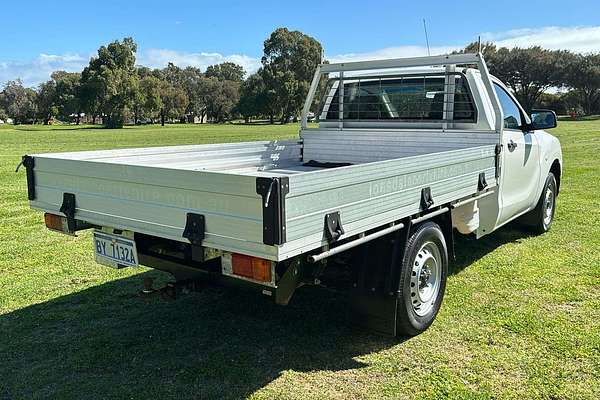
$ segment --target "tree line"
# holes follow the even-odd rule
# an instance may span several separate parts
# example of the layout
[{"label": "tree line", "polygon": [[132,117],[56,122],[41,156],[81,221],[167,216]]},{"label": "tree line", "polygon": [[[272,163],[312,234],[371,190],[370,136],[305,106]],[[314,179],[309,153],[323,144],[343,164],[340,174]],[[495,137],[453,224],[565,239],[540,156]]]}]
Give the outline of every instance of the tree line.
[{"label": "tree line", "polygon": [[[35,88],[25,88],[19,80],[7,82],[0,94],[0,119],[12,118],[15,123],[48,123],[55,120],[67,121],[79,124],[83,115],[88,123],[102,122],[106,127],[121,127],[127,123],[203,122],[208,121],[218,123],[238,118],[246,120],[263,119],[285,123],[298,116],[317,64],[322,62],[323,48],[318,41],[302,32],[279,28],[274,31],[264,43],[261,65],[258,71],[248,76],[241,66],[228,62],[210,66],[204,71],[194,67],[181,68],[171,63],[159,70],[135,65],[137,46],[131,37],[101,47],[81,73],[57,71],[51,75],[51,79]],[[492,43],[471,43],[462,52],[482,51],[492,73],[506,83],[527,110],[540,107],[553,109],[559,113],[600,114],[600,54],[579,54],[564,50],[554,51],[539,47],[521,48],[498,48]],[[563,89],[560,93],[553,89]]]},{"label": "tree line", "polygon": [[519,101],[527,111],[537,108],[549,108],[560,114],[572,113],[582,115],[600,114],[600,54],[583,54],[575,53],[565,50],[550,50],[537,46],[526,48],[497,48],[495,44],[489,42],[484,44],[470,43],[462,52],[475,52],[481,50],[491,73],[504,82],[513,92]]},{"label": "tree line", "polygon": [[159,70],[135,65],[137,46],[131,37],[101,47],[81,73],[58,71],[51,74],[51,79],[35,88],[24,88],[19,80],[7,82],[0,94],[0,120],[10,118],[16,123],[49,123],[54,120],[69,121],[79,124],[83,116],[91,123],[101,122],[108,128],[118,128],[127,123],[182,122],[222,122],[236,118],[268,118],[272,123],[279,119],[283,124],[298,115],[315,68],[321,62],[322,46],[315,39],[298,31],[279,28],[264,42],[264,53],[259,70],[244,79],[246,74],[242,66],[229,62],[209,66],[204,72],[195,67],[180,68],[172,63]]}]

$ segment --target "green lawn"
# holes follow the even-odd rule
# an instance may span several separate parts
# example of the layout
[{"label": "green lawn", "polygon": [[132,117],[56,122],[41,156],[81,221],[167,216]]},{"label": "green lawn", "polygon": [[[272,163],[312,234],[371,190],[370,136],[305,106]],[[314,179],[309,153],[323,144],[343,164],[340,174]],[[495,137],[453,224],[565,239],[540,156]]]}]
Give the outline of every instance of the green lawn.
[{"label": "green lawn", "polygon": [[135,127],[112,131],[85,127],[0,127],[0,399],[59,398],[99,399],[104,398],[295,398],[487,398],[600,399],[600,121],[562,122],[554,132],[561,138],[565,159],[564,174],[554,228],[546,235],[535,237],[509,226],[480,241],[459,240],[457,261],[453,265],[443,308],[433,326],[424,334],[402,342],[352,329],[347,325],[343,298],[317,289],[300,289],[288,308],[273,305],[265,298],[234,290],[211,289],[170,302],[143,303],[137,295],[144,276],[154,276],[164,281],[168,276],[145,269],[116,271],[94,264],[89,231],[73,238],[45,230],[41,215],[28,209],[24,171],[14,174],[14,168],[25,153],[173,144],[203,143],[295,137],[299,126],[193,126]]}]

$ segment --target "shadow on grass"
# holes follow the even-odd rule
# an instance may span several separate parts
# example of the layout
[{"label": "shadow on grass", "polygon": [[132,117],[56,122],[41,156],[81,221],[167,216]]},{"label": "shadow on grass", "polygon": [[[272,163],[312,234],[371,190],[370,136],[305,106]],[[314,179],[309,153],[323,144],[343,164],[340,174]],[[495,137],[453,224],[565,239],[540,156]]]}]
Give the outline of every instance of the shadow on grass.
[{"label": "shadow on grass", "polygon": [[248,122],[242,121],[234,121],[228,122],[229,124],[234,125],[246,125],[244,126],[267,125],[273,126],[282,125],[292,125],[297,124],[301,121],[290,121],[286,123],[282,123],[280,120],[276,120],[272,123],[268,120],[253,120]]},{"label": "shadow on grass", "polygon": [[70,125],[18,125],[13,128],[18,131],[32,132],[61,131],[83,131],[88,130],[109,129],[102,125],[88,125],[84,126]]},{"label": "shadow on grass", "polygon": [[297,296],[289,307],[280,307],[253,293],[236,290],[210,288],[204,292],[185,296],[174,302],[155,301],[147,305],[135,294],[145,276],[161,276],[160,272],[149,272],[133,277],[108,283],[13,312],[0,317],[0,398],[14,399],[25,398],[243,398],[274,380],[284,371],[346,370],[365,366],[352,358],[396,345],[397,340],[352,330],[347,326],[345,303],[337,299],[335,294],[312,288],[298,291]]},{"label": "shadow on grass", "polygon": [[506,244],[530,237],[531,233],[524,229],[519,229],[514,227],[513,223],[498,229],[498,230],[477,240],[471,236],[455,235],[455,241],[456,259],[449,264],[449,274],[455,274],[459,273],[474,262],[495,250],[497,248]]},{"label": "shadow on grass", "polygon": [[[211,288],[181,298],[174,302],[154,301],[147,305],[136,295],[145,276],[165,278],[162,273],[154,271],[111,282],[0,316],[0,398],[12,399],[25,398],[243,398],[268,384],[285,371],[338,371],[365,367],[355,357],[383,350],[398,344],[398,340],[348,328],[347,304],[342,296],[315,288],[303,288],[297,292],[291,304],[287,307],[275,306],[268,298],[240,290]],[[458,273],[474,261],[503,244],[517,240],[525,235],[520,231],[504,229],[478,241],[458,238],[457,259],[450,273]]]}]

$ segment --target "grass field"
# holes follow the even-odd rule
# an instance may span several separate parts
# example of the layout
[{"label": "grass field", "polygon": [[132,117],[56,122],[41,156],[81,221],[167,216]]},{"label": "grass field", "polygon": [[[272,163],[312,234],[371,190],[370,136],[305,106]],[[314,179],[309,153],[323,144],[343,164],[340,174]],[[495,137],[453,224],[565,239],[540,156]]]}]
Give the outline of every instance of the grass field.
[{"label": "grass field", "polygon": [[15,175],[14,168],[24,153],[173,144],[203,143],[295,137],[298,126],[182,126],[125,128],[116,131],[73,127],[0,127],[0,399],[82,398],[87,399],[116,398],[140,399],[161,398],[336,398],[482,398],[600,399],[600,121],[564,122],[554,131],[562,141],[565,164],[555,223],[550,233],[536,237],[509,226],[479,241],[459,240],[458,258],[451,269],[444,305],[433,327],[416,338],[399,341],[355,330],[347,325],[344,298],[315,289],[300,289],[289,307],[277,307],[264,298],[238,291],[211,289],[170,302],[143,303],[136,294],[145,275],[167,280],[166,275],[142,268],[116,271],[94,264],[89,231],[73,238],[45,230],[41,215],[28,209],[24,172]]}]

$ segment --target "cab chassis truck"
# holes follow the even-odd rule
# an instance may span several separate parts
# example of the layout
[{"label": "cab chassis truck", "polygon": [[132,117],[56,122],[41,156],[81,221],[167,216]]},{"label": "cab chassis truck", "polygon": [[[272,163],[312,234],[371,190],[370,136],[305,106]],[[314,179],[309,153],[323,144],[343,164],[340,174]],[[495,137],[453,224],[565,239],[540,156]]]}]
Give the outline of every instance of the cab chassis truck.
[{"label": "cab chassis truck", "polygon": [[[552,111],[538,110],[528,116],[507,88],[489,72],[480,53],[318,65],[303,108],[299,140],[196,145],[27,155],[22,158],[31,208],[43,211],[47,228],[72,235],[82,229],[93,229],[93,246],[96,262],[117,268],[142,265],[171,273],[176,280],[160,291],[171,295],[209,283],[242,284],[285,306],[297,288],[310,283],[342,288],[350,298],[352,320],[373,330],[397,336],[419,334],[429,327],[441,307],[456,232],[479,238],[518,218],[542,234],[551,227],[562,171],[562,156],[559,141],[541,129],[556,127],[556,117]],[[320,99],[317,127],[306,123]],[[145,293],[156,291],[148,284]]]}]

